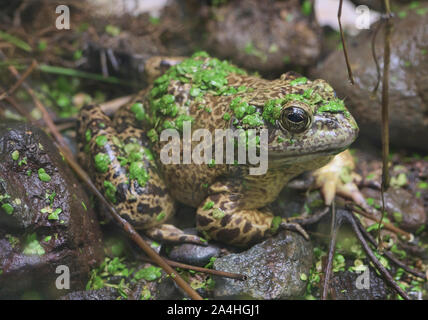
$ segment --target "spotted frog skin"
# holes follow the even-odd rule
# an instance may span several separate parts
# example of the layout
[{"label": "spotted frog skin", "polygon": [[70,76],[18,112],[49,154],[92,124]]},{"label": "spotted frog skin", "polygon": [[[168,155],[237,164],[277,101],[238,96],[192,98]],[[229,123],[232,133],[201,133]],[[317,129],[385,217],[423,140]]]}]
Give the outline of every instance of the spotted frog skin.
[{"label": "spotted frog skin", "polygon": [[[175,241],[201,242],[198,237],[185,234],[171,225],[164,223],[175,211],[175,200],[196,208],[196,228],[207,238],[239,246],[247,246],[275,233],[282,226],[287,226],[289,222],[272,214],[268,207],[276,198],[288,181],[304,171],[317,169],[328,163],[334,156],[347,148],[357,138],[358,128],[356,122],[329,84],[320,79],[311,81],[293,72],[288,72],[276,80],[266,80],[254,75],[250,75],[225,61],[210,57],[205,52],[200,52],[187,59],[154,58],[149,60],[147,68],[155,79],[153,84],[135,96],[133,100],[116,112],[112,120],[104,114],[99,106],[88,106],[81,109],[78,130],[80,142],[80,159],[86,166],[98,187],[115,206],[122,216],[151,237]],[[268,129],[268,168],[266,174],[250,176],[248,164],[163,164],[159,159],[160,150],[169,142],[162,142],[159,136],[163,129],[173,128],[182,133],[184,121],[191,121],[192,130],[204,128],[213,133],[215,129]],[[191,142],[193,147],[201,142]],[[179,145],[181,154],[184,146]]]}]

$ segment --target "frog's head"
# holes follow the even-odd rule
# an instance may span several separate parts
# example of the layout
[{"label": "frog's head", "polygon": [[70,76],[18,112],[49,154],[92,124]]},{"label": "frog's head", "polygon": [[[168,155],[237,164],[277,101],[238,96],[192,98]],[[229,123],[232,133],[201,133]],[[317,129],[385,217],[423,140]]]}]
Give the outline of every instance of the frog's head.
[{"label": "frog's head", "polygon": [[299,162],[311,161],[327,157],[338,153],[346,149],[356,138],[358,134],[358,127],[355,120],[346,108],[342,100],[338,99],[332,87],[325,81],[320,79],[311,81],[303,77],[298,77],[294,74],[287,73],[283,75],[279,81],[280,86],[286,94],[280,98],[266,101],[263,110],[263,117],[269,129],[269,163],[286,163],[291,164]]}]

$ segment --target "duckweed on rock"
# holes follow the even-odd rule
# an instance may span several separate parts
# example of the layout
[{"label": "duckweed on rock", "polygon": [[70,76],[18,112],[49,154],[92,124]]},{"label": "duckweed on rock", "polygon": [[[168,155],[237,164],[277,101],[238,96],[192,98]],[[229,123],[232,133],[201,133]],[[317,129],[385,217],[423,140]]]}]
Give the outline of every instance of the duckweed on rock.
[{"label": "duckweed on rock", "polygon": [[51,179],[50,175],[46,173],[45,169],[41,168],[38,171],[38,175],[40,180],[44,182],[48,182],[52,180]]},{"label": "duckweed on rock", "polygon": [[1,208],[9,215],[11,215],[13,213],[14,209],[12,205],[8,203],[6,203],[2,205]]}]

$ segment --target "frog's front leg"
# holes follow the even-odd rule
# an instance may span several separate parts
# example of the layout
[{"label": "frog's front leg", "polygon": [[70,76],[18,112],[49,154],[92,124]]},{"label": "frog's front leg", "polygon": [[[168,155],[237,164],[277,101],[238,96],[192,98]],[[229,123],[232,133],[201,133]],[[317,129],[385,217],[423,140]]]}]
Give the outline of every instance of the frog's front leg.
[{"label": "frog's front leg", "polygon": [[197,208],[197,227],[205,236],[222,242],[239,246],[247,246],[256,243],[265,238],[275,233],[279,228],[288,229],[299,232],[308,240],[308,235],[298,224],[291,222],[284,218],[275,217],[267,207],[259,209],[255,208],[245,208],[239,194],[227,193],[217,193],[208,196],[204,202]]},{"label": "frog's front leg", "polygon": [[158,170],[152,154],[148,148],[149,141],[143,130],[133,126],[132,121],[119,123],[127,123],[120,130],[116,130],[111,120],[102,111],[99,106],[86,106],[80,110],[78,131],[80,152],[79,158],[84,164],[91,175],[97,187],[115,207],[119,214],[137,229],[142,230],[148,235],[153,235],[158,240],[177,242],[205,243],[198,236],[184,234],[181,230],[163,223],[175,212],[175,202],[168,193],[166,186]]}]

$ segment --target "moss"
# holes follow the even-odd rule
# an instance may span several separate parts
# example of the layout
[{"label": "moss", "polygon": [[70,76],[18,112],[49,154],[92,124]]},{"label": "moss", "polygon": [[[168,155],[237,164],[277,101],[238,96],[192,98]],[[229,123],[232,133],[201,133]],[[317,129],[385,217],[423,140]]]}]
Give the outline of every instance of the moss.
[{"label": "moss", "polygon": [[149,175],[146,170],[142,161],[138,161],[136,162],[132,162],[129,168],[129,175],[130,179],[136,179],[141,187],[145,186],[149,178]]},{"label": "moss", "polygon": [[154,142],[158,140],[158,135],[155,129],[152,129],[147,132],[147,136],[151,142]]},{"label": "moss", "polygon": [[165,212],[162,212],[158,214],[156,218],[157,221],[159,222],[163,220],[166,216]]},{"label": "moss", "polygon": [[134,113],[136,120],[141,121],[145,119],[145,111],[142,103],[136,102],[138,103],[134,103],[131,107],[130,110]]},{"label": "moss", "polygon": [[348,119],[350,116],[350,114],[348,110],[346,109],[344,104],[342,100],[338,99],[333,99],[327,103],[320,106],[317,110],[318,113],[321,112],[340,113],[339,112],[345,113],[344,114]]},{"label": "moss", "polygon": [[304,16],[310,16],[313,10],[312,5],[312,1],[310,0],[304,0],[302,4],[301,10]]},{"label": "moss", "polygon": [[111,161],[108,155],[104,153],[98,153],[94,158],[96,170],[102,173],[106,173],[108,171],[108,167]]},{"label": "moss", "polygon": [[208,210],[212,208],[213,208],[214,204],[214,202],[212,201],[208,201],[208,202],[204,204],[203,209],[204,210]]},{"label": "moss", "polygon": [[106,145],[108,141],[107,137],[104,135],[101,135],[97,136],[95,140],[97,145],[101,147],[102,147]]},{"label": "moss", "polygon": [[300,77],[298,78],[297,78],[291,81],[290,84],[292,86],[303,84],[306,84],[308,80],[306,77]]},{"label": "moss", "polygon": [[45,169],[41,168],[39,169],[38,170],[38,176],[40,180],[44,182],[48,182],[52,180],[51,179],[50,175],[45,172]]},{"label": "moss", "polygon": [[214,209],[212,214],[215,219],[221,219],[225,216],[225,212],[219,208],[215,208],[217,209]]},{"label": "moss", "polygon": [[192,123],[194,122],[194,118],[188,115],[183,115],[185,114],[178,116],[175,121],[176,129],[179,129],[177,130],[182,131],[183,129],[183,123],[186,121],[190,121]]},{"label": "moss", "polygon": [[88,128],[85,132],[85,136],[86,142],[89,142],[91,140],[92,136],[91,130],[89,129]]},{"label": "moss", "polygon": [[2,205],[1,208],[9,215],[11,215],[13,213],[14,209],[12,205],[8,203],[6,203]]},{"label": "moss", "polygon": [[11,156],[14,161],[17,161],[19,159],[19,155],[20,155],[18,150],[16,150],[12,152]]},{"label": "moss", "polygon": [[59,215],[62,211],[62,209],[60,208],[58,208],[52,212],[48,217],[48,220],[59,220]]},{"label": "moss", "polygon": [[262,115],[263,119],[269,122],[274,125],[276,120],[278,120],[280,117],[281,112],[283,103],[284,103],[284,99],[274,99],[266,102],[264,106],[263,113]]},{"label": "moss", "polygon": [[36,233],[31,233],[33,234],[28,235],[25,242],[26,242],[23,252],[23,254],[28,255],[44,255],[45,251],[37,239],[37,237]]},{"label": "moss", "polygon": [[26,165],[27,163],[27,157],[22,158],[18,163],[18,166]]},{"label": "moss", "polygon": [[178,81],[181,83],[192,83],[189,95],[197,101],[202,101],[204,96],[207,92],[217,95],[233,94],[247,89],[243,87],[238,89],[228,86],[227,76],[232,73],[241,74],[246,74],[244,71],[230,64],[226,61],[221,61],[216,58],[212,58],[205,52],[197,52],[189,58],[176,65],[172,66],[165,74],[155,80],[153,88],[149,91],[150,105],[150,110],[153,114],[152,117],[152,126],[159,128],[163,128],[163,121],[159,122],[158,118],[162,118],[169,117],[174,118],[181,115],[179,108],[176,103],[174,96],[168,93],[168,87],[174,81]]},{"label": "moss", "polygon": [[247,125],[251,127],[258,127],[263,125],[264,123],[262,118],[259,113],[253,113],[255,114],[245,116],[242,121],[242,123]]},{"label": "moss", "polygon": [[152,281],[156,280],[160,278],[162,274],[161,273],[161,268],[153,266],[151,266],[141,269],[135,273],[134,278],[135,280],[139,280],[143,279],[147,281]]},{"label": "moss", "polygon": [[275,216],[272,220],[271,224],[271,228],[270,229],[272,233],[276,233],[279,228],[280,225],[282,221],[282,218],[278,216]]},{"label": "moss", "polygon": [[256,111],[256,107],[252,105],[245,101],[244,100],[243,102],[241,97],[237,97],[232,100],[230,104],[230,108],[234,113],[234,114],[237,119],[241,119],[246,115],[251,115],[255,113]]},{"label": "moss", "polygon": [[108,199],[114,204],[116,203],[116,192],[117,190],[115,186],[109,181],[105,180],[104,182],[105,194]]}]

